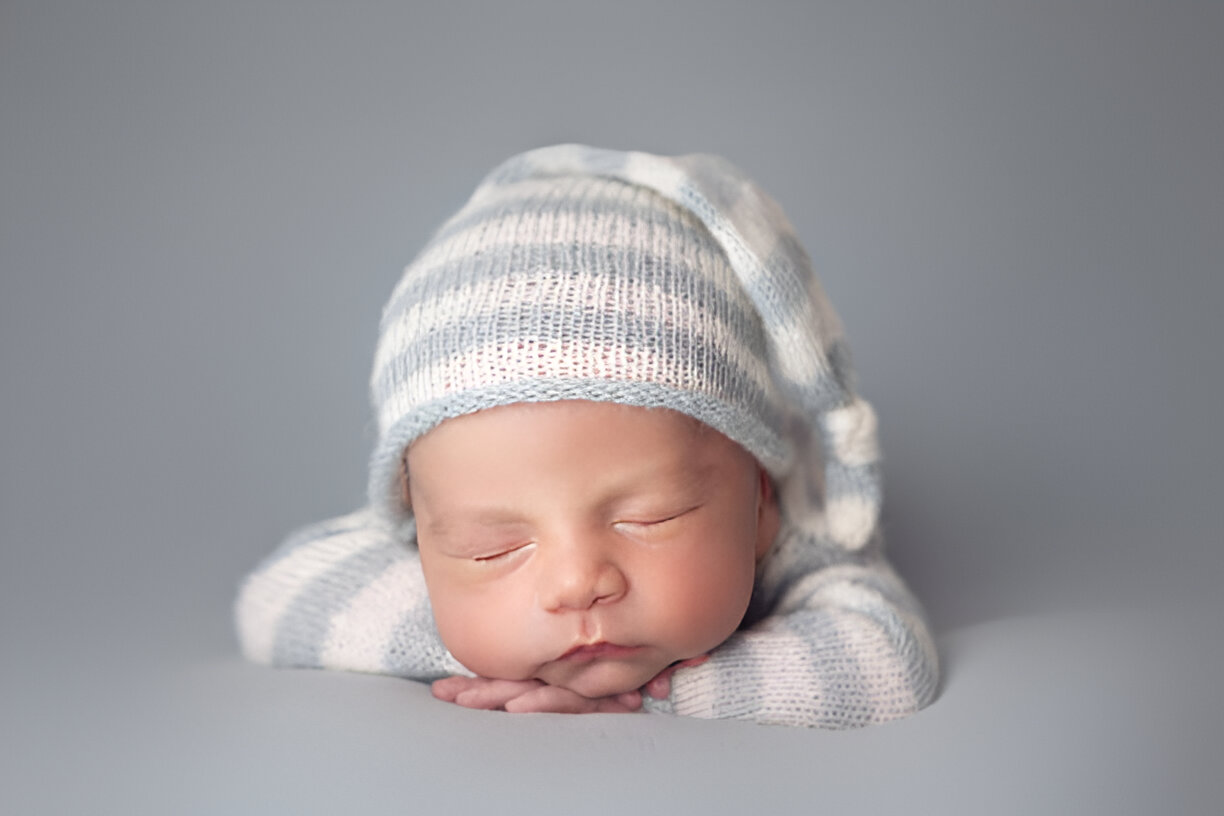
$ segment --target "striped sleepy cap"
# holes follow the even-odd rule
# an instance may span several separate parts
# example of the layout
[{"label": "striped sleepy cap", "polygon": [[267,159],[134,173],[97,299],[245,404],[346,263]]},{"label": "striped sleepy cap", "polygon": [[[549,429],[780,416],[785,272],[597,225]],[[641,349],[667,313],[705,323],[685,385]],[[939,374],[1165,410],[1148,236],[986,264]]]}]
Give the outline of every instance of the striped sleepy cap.
[{"label": "striped sleepy cap", "polygon": [[[879,495],[874,452],[874,418],[865,403],[852,397],[838,320],[822,294],[807,257],[778,205],[728,161],[706,154],[669,157],[567,144],[533,150],[510,158],[488,174],[465,205],[441,227],[407,268],[384,308],[370,386],[379,435],[371,461],[369,490],[372,506],[396,526],[412,520],[401,499],[400,460],[408,444],[446,419],[504,404],[579,399],[675,409],[699,420],[746,447],[780,483],[784,512],[822,534],[838,528],[824,511],[825,496],[848,479],[856,503],[852,546],[862,546],[874,529]],[[838,439],[849,424],[850,439]]]}]

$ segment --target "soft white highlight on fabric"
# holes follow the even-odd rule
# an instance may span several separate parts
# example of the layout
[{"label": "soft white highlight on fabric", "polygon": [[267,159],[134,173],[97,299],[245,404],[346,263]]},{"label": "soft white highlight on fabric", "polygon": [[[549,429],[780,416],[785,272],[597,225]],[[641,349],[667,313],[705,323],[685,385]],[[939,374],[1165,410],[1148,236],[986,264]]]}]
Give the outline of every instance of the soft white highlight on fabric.
[{"label": "soft white highlight on fabric", "polygon": [[829,411],[825,414],[824,423],[831,438],[833,453],[840,462],[848,466],[860,466],[876,462],[879,457],[876,414],[870,404],[863,400],[857,398],[849,404]]},{"label": "soft white highlight on fabric", "polygon": [[323,663],[358,671],[381,671],[384,667],[386,654],[396,627],[423,602],[428,603],[419,561],[415,558],[406,558],[393,564],[366,586],[341,610],[333,616],[320,658]]},{"label": "soft white highlight on fabric", "polygon": [[[337,562],[370,545],[368,538],[360,533],[349,533],[313,540],[287,554],[268,569],[255,572],[245,580],[237,607],[239,611],[237,622],[244,653],[250,660],[262,663],[271,663],[278,627],[286,611],[300,593],[316,579],[334,569]],[[359,512],[346,517],[350,519],[365,515]]]},{"label": "soft white highlight on fabric", "polygon": [[825,513],[828,532],[829,536],[847,549],[852,551],[861,549],[870,539],[875,528],[878,515],[878,504],[870,498],[855,494],[848,494],[830,498],[826,502]]}]

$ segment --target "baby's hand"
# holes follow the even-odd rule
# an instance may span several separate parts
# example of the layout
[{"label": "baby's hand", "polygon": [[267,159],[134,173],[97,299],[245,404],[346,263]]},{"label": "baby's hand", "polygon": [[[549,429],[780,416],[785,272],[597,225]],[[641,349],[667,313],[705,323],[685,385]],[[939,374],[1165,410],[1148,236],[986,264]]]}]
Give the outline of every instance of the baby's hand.
[{"label": "baby's hand", "polygon": [[653,678],[643,687],[646,694],[657,700],[666,699],[670,693],[670,683],[671,675],[678,669],[686,667],[699,665],[709,659],[709,654],[703,654],[676,663],[666,668]]},{"label": "baby's hand", "polygon": [[641,706],[641,695],[637,690],[602,698],[587,698],[571,690],[546,684],[538,680],[515,681],[491,679],[480,677],[452,676],[435,681],[432,685],[432,693],[436,698],[470,708],[496,710],[518,713],[626,713],[639,710]]}]

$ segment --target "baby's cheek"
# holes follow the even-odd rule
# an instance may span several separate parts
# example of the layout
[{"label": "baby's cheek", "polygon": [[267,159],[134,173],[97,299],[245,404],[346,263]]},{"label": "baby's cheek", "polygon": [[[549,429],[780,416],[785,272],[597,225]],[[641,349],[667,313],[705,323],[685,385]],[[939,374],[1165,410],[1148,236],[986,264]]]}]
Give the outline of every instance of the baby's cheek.
[{"label": "baby's cheek", "polygon": [[444,645],[458,661],[471,671],[481,676],[502,679],[525,679],[530,668],[518,664],[513,646],[513,632],[509,625],[513,618],[489,598],[472,597],[469,593],[440,589],[430,595],[436,625]]},{"label": "baby's cheek", "polygon": [[741,564],[739,559],[725,560],[708,559],[689,566],[689,573],[659,587],[661,608],[666,616],[673,635],[690,653],[680,657],[691,657],[714,648],[734,632],[743,618],[750,598],[755,571],[750,563]]}]

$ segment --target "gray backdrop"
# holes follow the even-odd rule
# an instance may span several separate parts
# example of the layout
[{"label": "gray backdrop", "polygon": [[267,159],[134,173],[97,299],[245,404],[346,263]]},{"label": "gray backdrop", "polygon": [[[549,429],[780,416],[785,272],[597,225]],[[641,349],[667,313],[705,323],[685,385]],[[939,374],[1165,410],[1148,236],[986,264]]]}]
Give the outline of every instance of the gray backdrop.
[{"label": "gray backdrop", "polygon": [[[604,3],[4,2],[0,14],[0,808],[8,813],[470,812],[616,812],[858,809],[862,812],[1206,813],[1219,806],[1224,717],[1219,699],[1224,435],[1219,432],[1224,274],[1224,7],[1212,2],[608,2]],[[848,329],[864,392],[881,415],[889,551],[929,608],[946,668],[942,699],[916,718],[860,732],[834,733],[652,717],[513,716],[462,710],[431,701],[424,686],[396,679],[251,667],[238,658],[228,610],[239,578],[292,528],[360,505],[373,434],[364,394],[379,310],[404,265],[490,168],[514,152],[563,140],[664,153],[714,151],[742,166],[785,206]]]}]

